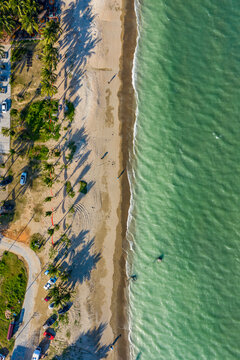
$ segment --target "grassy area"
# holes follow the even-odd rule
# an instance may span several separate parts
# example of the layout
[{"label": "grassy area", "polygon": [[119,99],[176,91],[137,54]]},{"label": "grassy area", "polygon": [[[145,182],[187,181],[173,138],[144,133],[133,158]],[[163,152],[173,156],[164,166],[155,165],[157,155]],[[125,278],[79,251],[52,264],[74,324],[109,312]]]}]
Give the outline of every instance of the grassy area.
[{"label": "grassy area", "polygon": [[41,56],[41,45],[40,41],[22,41],[13,43],[12,48],[11,65],[12,69],[11,82],[11,89],[12,109],[21,110],[32,101],[38,100],[43,98],[40,93],[41,67],[42,69]]},{"label": "grassy area", "polygon": [[7,334],[10,321],[6,319],[5,314],[5,310],[10,310],[13,316],[14,313],[18,315],[21,309],[25,294],[27,282],[27,275],[25,267],[22,261],[18,259],[17,255],[7,252],[5,252],[0,262],[0,346],[10,348],[13,346],[13,340],[7,341]]}]

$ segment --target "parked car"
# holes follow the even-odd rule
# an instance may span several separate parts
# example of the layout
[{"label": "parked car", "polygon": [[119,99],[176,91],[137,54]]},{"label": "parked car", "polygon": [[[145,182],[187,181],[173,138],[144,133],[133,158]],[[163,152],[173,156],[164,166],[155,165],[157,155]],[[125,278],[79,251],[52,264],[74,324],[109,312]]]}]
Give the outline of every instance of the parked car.
[{"label": "parked car", "polygon": [[48,308],[51,309],[53,309],[55,304],[55,302],[51,302],[53,303],[49,304]]},{"label": "parked car", "polygon": [[4,101],[2,103],[2,113],[6,113],[7,111],[7,103],[8,102]]},{"label": "parked car", "polygon": [[52,284],[48,281],[44,286],[45,291],[46,290],[49,290],[51,288]]},{"label": "parked car", "polygon": [[70,308],[72,306],[70,304],[66,304],[66,305],[62,307],[62,308],[58,310],[58,314],[61,315],[65,314]]},{"label": "parked car", "polygon": [[0,355],[0,360],[5,360],[5,356],[1,354]]},{"label": "parked car", "polygon": [[8,203],[4,203],[2,207],[1,206],[2,211],[9,212],[14,210],[14,204]]},{"label": "parked car", "polygon": [[32,360],[39,360],[41,357],[41,348],[39,347],[37,347],[34,352],[32,358]]},{"label": "parked car", "polygon": [[57,319],[57,315],[55,314],[54,314],[44,323],[43,328],[46,329],[52,325],[54,324]]},{"label": "parked car", "polygon": [[4,187],[12,182],[13,178],[12,176],[9,176],[5,178],[0,182],[0,187]]},{"label": "parked car", "polygon": [[48,302],[52,297],[48,295],[48,297],[47,295],[44,299],[44,301]]},{"label": "parked car", "polygon": [[50,277],[49,282],[52,284],[50,285],[54,285],[56,283],[57,279],[57,277],[55,276],[51,278]]},{"label": "parked car", "polygon": [[14,208],[14,204],[4,204],[3,207],[5,211],[12,211]]},{"label": "parked car", "polygon": [[48,331],[45,331],[43,335],[45,335],[43,336],[50,340],[53,340],[55,337],[55,335],[54,335]]},{"label": "parked car", "polygon": [[0,75],[0,80],[1,82],[9,80],[7,79],[9,78],[5,75]]},{"label": "parked car", "polygon": [[49,270],[48,269],[43,273],[46,275],[50,274],[49,273]]},{"label": "parked car", "polygon": [[7,67],[7,63],[0,63],[0,68],[1,70],[5,70]]},{"label": "parked car", "polygon": [[27,178],[27,172],[23,172],[21,175],[20,181],[20,185],[22,185],[26,184]]}]

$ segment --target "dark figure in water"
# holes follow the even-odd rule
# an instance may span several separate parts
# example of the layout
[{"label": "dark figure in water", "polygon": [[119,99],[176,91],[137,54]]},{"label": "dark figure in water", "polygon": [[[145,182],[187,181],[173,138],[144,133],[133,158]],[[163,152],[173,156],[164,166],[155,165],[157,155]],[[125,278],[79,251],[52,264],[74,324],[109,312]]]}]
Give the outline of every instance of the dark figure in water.
[{"label": "dark figure in water", "polygon": [[162,262],[164,255],[162,253],[157,259],[158,262]]},{"label": "dark figure in water", "polygon": [[134,274],[130,276],[130,280],[131,279],[134,281],[138,280],[137,279],[137,275],[135,274]]}]

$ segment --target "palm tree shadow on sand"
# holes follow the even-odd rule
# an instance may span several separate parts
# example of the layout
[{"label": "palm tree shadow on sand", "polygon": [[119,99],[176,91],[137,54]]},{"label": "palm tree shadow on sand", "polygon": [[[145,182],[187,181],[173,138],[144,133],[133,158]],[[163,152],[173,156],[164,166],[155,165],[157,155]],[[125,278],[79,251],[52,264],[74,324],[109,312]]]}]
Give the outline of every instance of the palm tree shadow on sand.
[{"label": "palm tree shadow on sand", "polygon": [[97,43],[101,40],[95,30],[93,24],[95,16],[92,11],[91,0],[76,0],[75,2],[71,2],[69,6],[62,12],[62,26],[64,37],[59,41],[62,52],[63,50],[66,61],[61,71],[65,71],[66,74],[72,73],[72,77],[67,86],[67,82],[65,82],[65,90],[70,89],[70,97],[74,95],[77,90],[81,87],[81,82],[85,72],[84,68],[87,62],[87,59],[94,53],[94,49]]},{"label": "palm tree shadow on sand", "polygon": [[94,245],[94,238],[89,241],[84,243],[80,251],[77,252],[76,249],[73,248],[70,255],[69,261],[72,265],[71,280],[71,286],[73,289],[77,281],[78,282],[83,283],[84,280],[90,280],[92,270],[96,268],[96,265],[101,258],[101,256],[100,252],[94,252],[92,249]]},{"label": "palm tree shadow on sand", "polygon": [[65,349],[61,354],[54,357],[53,360],[63,360],[73,358],[77,359],[92,360],[96,360],[105,359],[108,355],[109,351],[111,351],[110,346],[112,344],[102,344],[101,339],[104,331],[106,327],[106,323],[101,323],[99,326],[87,331],[82,333],[79,337],[75,343]]}]

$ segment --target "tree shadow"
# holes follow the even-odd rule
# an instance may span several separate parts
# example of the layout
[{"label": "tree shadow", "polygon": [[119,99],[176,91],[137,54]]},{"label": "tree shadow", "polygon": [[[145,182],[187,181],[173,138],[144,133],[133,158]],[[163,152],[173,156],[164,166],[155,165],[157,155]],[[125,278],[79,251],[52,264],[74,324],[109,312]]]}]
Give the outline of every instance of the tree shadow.
[{"label": "tree shadow", "polygon": [[[94,48],[99,41],[101,40],[94,31],[93,24],[95,16],[92,11],[92,7],[90,6],[91,0],[76,0],[76,2],[72,2],[63,12],[62,16],[64,37],[59,41],[61,49],[65,52],[66,61],[61,71],[65,71],[66,75],[72,73],[69,84],[70,96],[72,97],[81,86],[81,82],[85,72],[84,70],[87,60],[94,52]],[[64,87],[67,91],[67,79]]]},{"label": "tree shadow", "polygon": [[83,283],[84,280],[89,280],[91,275],[92,270],[96,268],[96,267],[97,262],[101,259],[101,255],[100,252],[94,252],[92,248],[93,248],[94,242],[94,238],[93,238],[89,241],[84,243],[80,251],[77,251],[76,248],[72,248],[69,257],[69,262],[72,264],[71,269],[72,269],[70,283],[71,281],[71,287],[74,288],[77,281],[78,282]]},{"label": "tree shadow", "polygon": [[82,333],[76,341],[76,342],[68,347],[59,355],[55,356],[52,360],[65,360],[74,357],[77,359],[93,360],[97,360],[104,359],[108,356],[109,351],[111,351],[110,344],[102,344],[101,339],[104,331],[106,327],[106,323],[101,323],[99,326],[87,331]]}]

